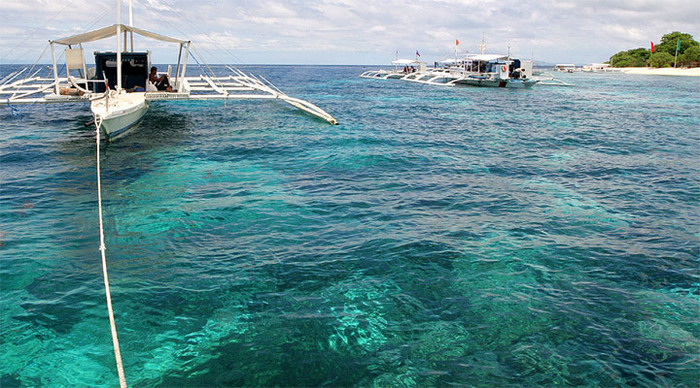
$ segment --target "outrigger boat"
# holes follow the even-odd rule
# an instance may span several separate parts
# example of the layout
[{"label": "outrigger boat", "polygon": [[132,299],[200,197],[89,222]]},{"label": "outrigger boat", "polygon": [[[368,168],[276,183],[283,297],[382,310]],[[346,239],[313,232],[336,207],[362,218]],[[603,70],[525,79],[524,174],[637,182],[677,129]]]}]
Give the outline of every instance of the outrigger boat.
[{"label": "outrigger boat", "polygon": [[[0,104],[11,107],[22,104],[77,103],[89,103],[95,124],[108,141],[124,136],[139,125],[152,101],[269,99],[280,100],[332,124],[338,124],[334,117],[310,102],[288,96],[262,77],[249,75],[231,66],[226,67],[229,73],[222,77],[205,68],[199,76],[186,76],[191,45],[190,41],[165,36],[120,23],[120,4],[117,13],[117,24],[65,38],[49,41],[52,57],[52,75],[39,76],[43,69],[26,68],[10,74],[0,81]],[[167,73],[172,90],[159,90],[149,81],[150,51],[133,51],[133,34],[156,40],[179,45],[178,61],[173,75],[170,65]],[[117,36],[116,52],[95,52],[95,67],[87,68],[83,49],[83,44]],[[61,47],[65,47],[63,52],[65,59],[65,74],[60,74],[56,53]],[[131,50],[127,49],[127,37],[131,37]]]},{"label": "outrigger boat", "polygon": [[492,87],[523,88],[530,88],[539,81],[533,77],[533,61],[516,59],[507,55],[475,54],[469,55],[461,59],[446,60],[432,68],[421,67],[419,71],[404,73],[390,72],[379,70],[366,71],[360,75],[361,78],[380,79],[398,79],[420,83],[448,86],[469,86]]},{"label": "outrigger boat", "polygon": [[529,88],[536,84],[539,80],[534,79],[532,74],[533,62],[528,60],[521,60],[504,55],[482,54],[470,55],[456,67],[449,70],[450,75],[457,77],[447,83],[457,86],[473,86],[496,87],[519,88]]},{"label": "outrigger boat", "polygon": [[361,77],[365,78],[388,79],[401,79],[414,73],[422,73],[426,71],[427,67],[425,62],[409,59],[397,59],[392,62],[392,70],[386,70],[382,69],[378,70],[372,70],[364,72]]},{"label": "outrigger boat", "polygon": [[571,63],[567,63],[565,64],[555,64],[554,69],[556,71],[563,72],[572,73],[578,70],[575,64]]},{"label": "outrigger boat", "polygon": [[621,73],[624,71],[621,69],[612,67],[612,65],[607,63],[593,63],[589,65],[584,65],[580,71],[586,72],[595,73]]}]

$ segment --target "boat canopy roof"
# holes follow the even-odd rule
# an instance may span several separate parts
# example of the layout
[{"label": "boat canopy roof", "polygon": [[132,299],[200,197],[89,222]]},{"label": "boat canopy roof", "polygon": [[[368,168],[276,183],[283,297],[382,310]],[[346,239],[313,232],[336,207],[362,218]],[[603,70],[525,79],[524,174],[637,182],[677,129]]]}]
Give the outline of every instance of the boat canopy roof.
[{"label": "boat canopy roof", "polygon": [[421,63],[421,61],[410,59],[397,59],[393,61],[392,60],[392,64],[399,65],[403,65],[416,64]]},{"label": "boat canopy roof", "polygon": [[483,61],[487,62],[496,60],[501,59],[508,59],[508,55],[492,54],[476,54],[472,55],[469,55],[467,59],[479,61]]},{"label": "boat canopy roof", "polygon": [[[75,45],[104,39],[116,36],[118,24],[114,24],[114,25],[72,36],[50,41],[50,42],[65,45]],[[130,26],[121,24],[121,31],[132,32],[148,38],[172,43],[185,44],[189,42],[187,41],[169,37]]]}]

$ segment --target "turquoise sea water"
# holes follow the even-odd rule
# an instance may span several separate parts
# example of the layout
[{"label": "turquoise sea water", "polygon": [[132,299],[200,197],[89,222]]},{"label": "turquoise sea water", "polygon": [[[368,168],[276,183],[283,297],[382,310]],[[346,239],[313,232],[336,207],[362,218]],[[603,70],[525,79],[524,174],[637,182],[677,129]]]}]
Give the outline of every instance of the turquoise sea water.
[{"label": "turquoise sea water", "polygon": [[[263,66],[245,68],[274,82],[288,94],[310,100],[332,113],[342,124],[333,127],[275,102],[205,103],[154,103],[139,131],[104,147],[101,159],[107,253],[113,301],[127,381],[134,387],[258,386],[655,386],[696,387],[700,373],[700,78],[565,73],[559,77],[578,86],[517,90],[433,87],[403,82],[358,79],[363,67]],[[100,267],[96,188],[94,128],[82,125],[91,119],[88,107],[26,106],[18,117],[5,107],[0,112],[0,386],[117,386],[117,381]]]}]

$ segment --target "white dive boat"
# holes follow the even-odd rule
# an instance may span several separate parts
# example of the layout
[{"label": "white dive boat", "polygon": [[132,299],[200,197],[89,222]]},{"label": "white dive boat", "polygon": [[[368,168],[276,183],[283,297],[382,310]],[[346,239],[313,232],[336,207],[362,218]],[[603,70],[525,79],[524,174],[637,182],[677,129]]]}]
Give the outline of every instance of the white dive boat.
[{"label": "white dive boat", "polygon": [[457,86],[501,87],[514,88],[529,88],[536,84],[539,80],[533,78],[532,70],[533,68],[533,62],[528,60],[523,60],[512,58],[506,55],[490,54],[476,54],[467,56],[456,69],[451,69],[450,73],[458,78],[447,83]]},{"label": "white dive boat", "polygon": [[364,72],[359,76],[362,78],[385,79],[401,79],[412,74],[425,72],[427,68],[425,62],[409,59],[397,59],[392,62],[392,70],[372,70]]},{"label": "white dive boat", "polygon": [[533,77],[533,61],[516,59],[506,55],[475,54],[468,55],[461,59],[451,59],[440,62],[442,66],[437,65],[433,68],[422,67],[418,70],[404,73],[394,71],[390,72],[383,70],[367,71],[361,74],[361,78],[382,79],[399,79],[407,81],[436,85],[453,86],[505,87],[510,88],[530,88],[539,81]]},{"label": "white dive boat", "polygon": [[555,64],[554,69],[555,71],[562,72],[572,73],[578,70],[575,64],[571,63],[566,63],[564,64]]},{"label": "white dive boat", "polygon": [[600,73],[621,73],[622,71],[621,69],[612,67],[610,64],[604,63],[591,63],[593,64],[583,66],[582,69],[583,72]]},{"label": "white dive boat", "polygon": [[[94,117],[95,124],[107,140],[112,140],[124,135],[138,126],[146,113],[151,101],[271,99],[282,101],[332,124],[338,124],[335,118],[310,102],[288,96],[262,77],[248,75],[233,67],[226,66],[227,75],[215,75],[207,65],[198,76],[186,76],[188,58],[190,54],[191,42],[166,36],[121,24],[118,10],[117,24],[65,38],[50,41],[52,56],[52,74],[39,75],[43,69],[26,68],[10,74],[0,81],[0,104],[9,107],[20,104],[75,103],[89,103]],[[170,66],[167,73],[171,89],[159,91],[149,80],[151,60],[149,51],[133,51],[133,34],[179,46],[178,61],[173,74]],[[117,42],[115,51],[95,52],[95,67],[87,68],[82,44],[114,37]],[[62,48],[65,59],[65,74],[59,73],[59,68],[63,68],[63,64],[58,62],[56,52]],[[127,37],[131,37],[131,48],[127,49]]]}]

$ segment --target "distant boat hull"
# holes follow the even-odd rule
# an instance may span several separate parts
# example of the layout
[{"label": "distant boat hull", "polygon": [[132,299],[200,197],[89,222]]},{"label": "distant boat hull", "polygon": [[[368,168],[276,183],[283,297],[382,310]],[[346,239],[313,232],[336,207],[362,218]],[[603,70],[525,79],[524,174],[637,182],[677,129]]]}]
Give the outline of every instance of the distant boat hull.
[{"label": "distant boat hull", "polygon": [[91,105],[91,109],[97,123],[99,124],[106,139],[110,141],[123,136],[131,132],[137,128],[143,119],[147,111],[149,106],[144,93],[130,93],[122,92],[115,96],[93,101]]},{"label": "distant boat hull", "polygon": [[360,75],[361,78],[390,79],[401,79],[407,74],[402,72],[392,71],[379,70],[377,71],[368,71]]},{"label": "distant boat hull", "polygon": [[535,85],[538,81],[533,79],[505,79],[473,77],[466,77],[449,82],[457,86],[466,86],[489,87],[521,88],[530,88]]}]

